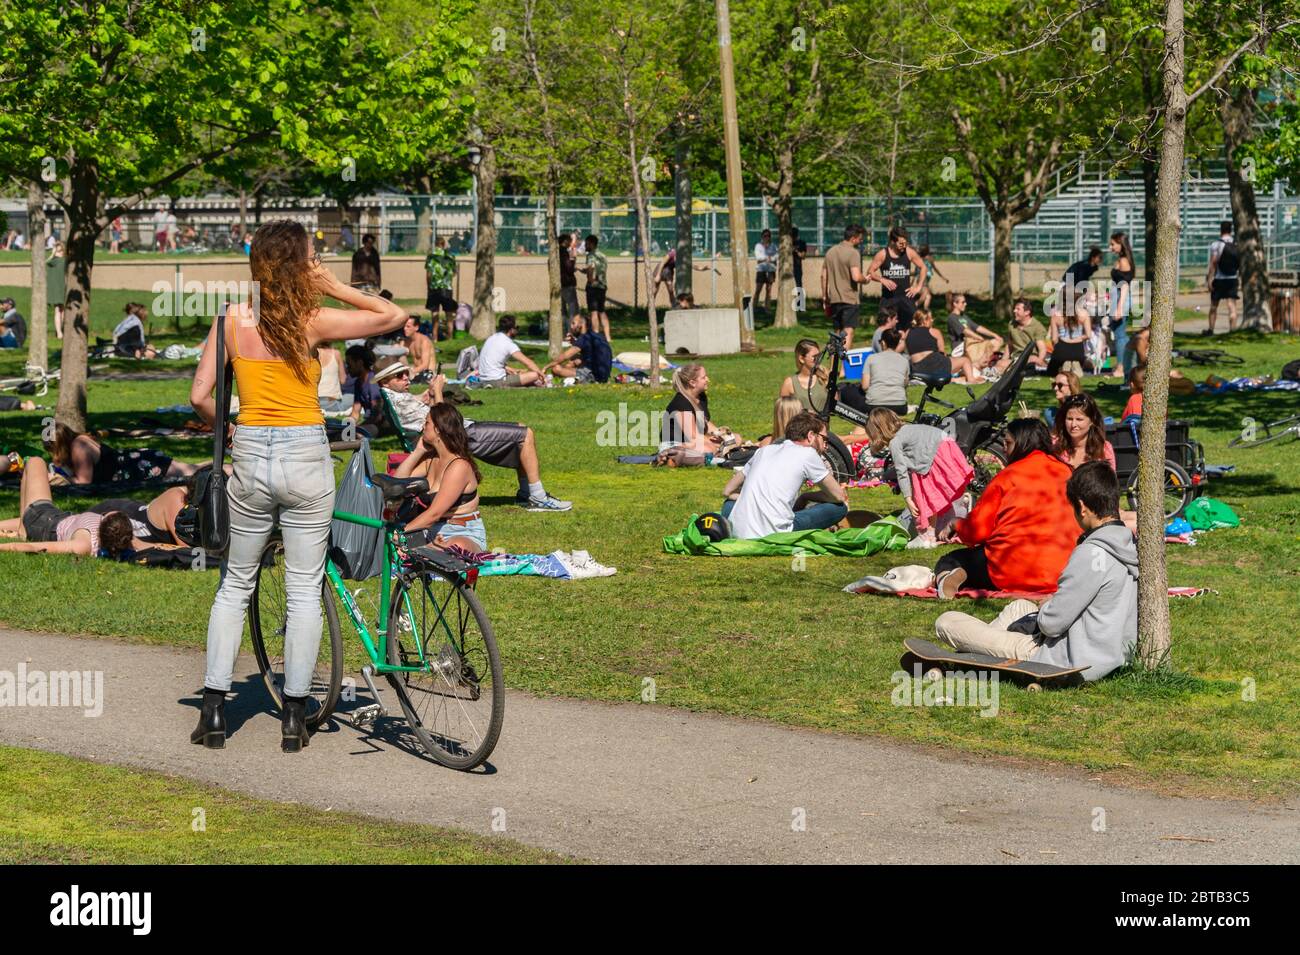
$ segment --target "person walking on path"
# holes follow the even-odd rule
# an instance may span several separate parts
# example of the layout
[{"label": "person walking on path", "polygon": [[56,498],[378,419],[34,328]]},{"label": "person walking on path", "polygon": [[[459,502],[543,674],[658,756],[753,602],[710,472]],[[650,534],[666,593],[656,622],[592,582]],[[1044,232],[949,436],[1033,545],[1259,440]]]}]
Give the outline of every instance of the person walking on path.
[{"label": "person walking on path", "polygon": [[1231,221],[1223,221],[1221,225],[1220,238],[1211,244],[1209,251],[1209,261],[1206,283],[1211,295],[1206,335],[1214,333],[1220,301],[1226,302],[1228,317],[1228,329],[1230,333],[1236,328],[1239,275],[1239,254],[1233,238],[1233,225]]},{"label": "person walking on path", "polygon": [[881,304],[892,303],[897,309],[899,331],[905,333],[911,328],[919,296],[927,281],[928,267],[916,250],[910,247],[908,233],[902,226],[896,226],[890,229],[887,245],[873,257],[867,273],[867,281],[879,281],[882,287]]},{"label": "person walking on path", "polygon": [[861,245],[865,231],[861,225],[852,224],[845,228],[843,240],[828,251],[823,261],[821,286],[823,306],[836,331],[844,332],[846,349],[852,348],[854,335],[859,323],[861,286],[867,281],[862,271]]},{"label": "person walking on path", "polygon": [[[207,663],[201,714],[190,741],[213,749],[225,746],[224,698],[229,689],[263,549],[277,522],[284,537],[286,620],[282,728],[282,750],[295,753],[309,743],[304,714],[322,634],[321,587],[335,493],[333,462],[317,396],[321,367],[315,353],[323,343],[382,334],[396,330],[406,318],[401,307],[343,284],[313,254],[308,233],[300,223],[281,219],[261,227],[252,246],[249,269],[261,295],[257,310],[248,302],[234,304],[226,315],[224,348],[240,394],[239,426],[235,429],[232,448],[233,472],[228,486],[229,546],[222,564],[221,583],[211,608],[207,638]],[[191,403],[204,421],[215,425],[218,412],[213,394],[219,375],[213,329],[205,342],[191,390]],[[331,297],[349,308],[322,307],[323,296]]]},{"label": "person walking on path", "polygon": [[351,275],[350,284],[364,291],[373,291],[382,288],[380,258],[373,235],[365,235],[361,247],[353,255],[351,262]]}]

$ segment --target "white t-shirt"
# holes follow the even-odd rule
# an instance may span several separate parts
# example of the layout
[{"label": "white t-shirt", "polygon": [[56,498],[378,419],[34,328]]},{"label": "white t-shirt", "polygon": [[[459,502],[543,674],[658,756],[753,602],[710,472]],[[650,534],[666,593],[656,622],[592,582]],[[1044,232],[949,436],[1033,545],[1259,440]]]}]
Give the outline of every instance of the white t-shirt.
[{"label": "white t-shirt", "polygon": [[793,506],[806,482],[818,483],[827,477],[829,469],[818,453],[809,446],[787,441],[761,448],[743,468],[745,479],[738,499],[729,516],[733,537],[740,539],[755,539],[774,533],[792,531],[794,518]]},{"label": "white t-shirt", "polygon": [[505,378],[507,374],[506,364],[512,355],[519,350],[510,336],[503,332],[497,332],[487,339],[479,352],[478,375],[482,381],[498,381]]},{"label": "white t-shirt", "polygon": [[167,224],[167,220],[168,214],[166,210],[162,209],[158,209],[152,218],[156,232],[160,232],[165,231]]},{"label": "white t-shirt", "polygon": [[754,253],[757,263],[756,270],[760,272],[776,272],[776,257],[778,253],[778,246],[774,243],[765,244],[760,240],[755,246]]}]

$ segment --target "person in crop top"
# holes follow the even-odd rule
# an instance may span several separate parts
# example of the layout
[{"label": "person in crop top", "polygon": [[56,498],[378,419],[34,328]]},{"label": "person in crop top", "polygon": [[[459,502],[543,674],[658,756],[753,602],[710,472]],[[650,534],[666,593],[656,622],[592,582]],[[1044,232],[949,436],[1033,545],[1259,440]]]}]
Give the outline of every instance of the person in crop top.
[{"label": "person in crop top", "polygon": [[[317,394],[321,370],[316,354],[320,344],[389,333],[402,326],[406,313],[390,301],[345,285],[321,264],[303,225],[291,220],[278,220],[259,227],[250,249],[250,270],[257,296],[229,307],[225,324],[225,350],[241,401],[232,446],[233,471],[228,484],[229,544],[208,625],[205,688],[199,722],[190,739],[211,749],[224,747],[226,728],[223,710],[263,549],[277,522],[284,542],[286,614],[281,749],[295,753],[309,742],[305,719],[322,630],[320,595],[334,499],[334,470]],[[206,422],[215,423],[217,411],[214,394],[218,373],[213,327],[203,349],[190,394],[192,405]],[[344,308],[322,306],[325,295],[343,304]]]}]

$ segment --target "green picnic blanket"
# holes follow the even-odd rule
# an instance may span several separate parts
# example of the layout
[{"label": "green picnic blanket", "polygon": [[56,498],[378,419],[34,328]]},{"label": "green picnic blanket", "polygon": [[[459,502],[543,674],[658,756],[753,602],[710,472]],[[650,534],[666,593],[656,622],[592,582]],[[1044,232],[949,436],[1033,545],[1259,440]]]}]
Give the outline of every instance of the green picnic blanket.
[{"label": "green picnic blanket", "polygon": [[696,514],[692,516],[681,533],[663,538],[666,553],[697,556],[790,556],[797,554],[863,557],[885,550],[900,550],[905,548],[909,535],[895,518],[883,518],[863,528],[850,528],[837,531],[817,530],[782,532],[755,539],[727,539],[714,543],[704,537],[695,526]]}]

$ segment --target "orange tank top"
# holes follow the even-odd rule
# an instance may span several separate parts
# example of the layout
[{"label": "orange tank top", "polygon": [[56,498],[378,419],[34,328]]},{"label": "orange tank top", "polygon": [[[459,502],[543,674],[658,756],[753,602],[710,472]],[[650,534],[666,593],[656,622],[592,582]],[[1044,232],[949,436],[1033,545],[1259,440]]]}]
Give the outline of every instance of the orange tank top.
[{"label": "orange tank top", "polygon": [[319,361],[314,356],[307,367],[307,381],[300,380],[286,362],[277,358],[262,359],[242,357],[238,352],[236,328],[232,322],[230,337],[233,370],[239,397],[238,424],[248,426],[286,427],[318,425],[325,423],[317,393],[321,372]]}]

